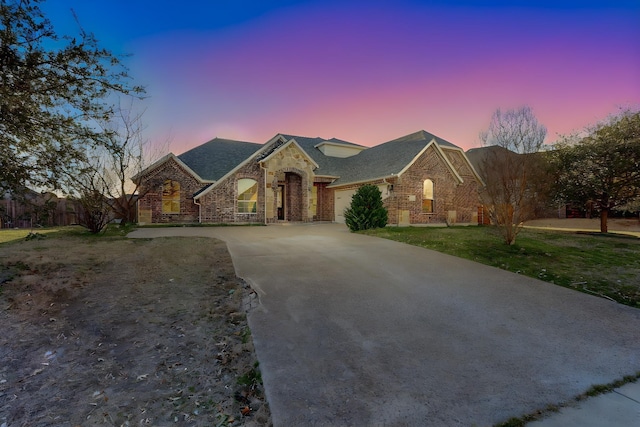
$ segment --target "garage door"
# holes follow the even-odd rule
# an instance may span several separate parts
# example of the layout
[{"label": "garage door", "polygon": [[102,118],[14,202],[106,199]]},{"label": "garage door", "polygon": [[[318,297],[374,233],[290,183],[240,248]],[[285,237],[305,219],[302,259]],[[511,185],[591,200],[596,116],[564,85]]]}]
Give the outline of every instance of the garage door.
[{"label": "garage door", "polygon": [[357,189],[352,189],[350,190],[339,190],[334,192],[335,202],[334,207],[335,205],[335,222],[340,223],[345,223],[344,213],[344,209],[350,207],[352,197],[355,193]]}]

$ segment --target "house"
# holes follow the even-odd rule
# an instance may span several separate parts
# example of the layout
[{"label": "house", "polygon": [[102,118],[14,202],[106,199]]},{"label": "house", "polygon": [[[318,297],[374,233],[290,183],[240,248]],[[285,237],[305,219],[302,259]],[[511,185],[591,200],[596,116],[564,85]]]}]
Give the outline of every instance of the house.
[{"label": "house", "polygon": [[389,224],[477,223],[478,190],[481,180],[461,148],[424,130],[370,148],[335,138],[328,139],[279,134],[262,144],[216,138],[177,156],[170,153],[134,177],[141,185],[138,207],[139,223],[260,223],[325,221],[344,222],[343,210],[350,205],[351,197],[360,186],[368,184],[378,185],[389,214]]},{"label": "house", "polygon": [[[491,206],[489,202],[493,200],[502,200],[509,205],[509,209],[513,212],[512,201],[507,200],[508,196],[514,200],[520,197],[524,197],[516,203],[520,211],[517,216],[524,219],[563,217],[564,206],[559,206],[552,200],[552,188],[555,178],[549,166],[549,152],[545,151],[524,154],[513,152],[506,148],[496,145],[492,145],[469,149],[466,153],[467,157],[476,170],[487,185],[485,189],[491,191],[492,195],[484,198],[486,203],[479,214],[481,223],[490,224],[490,218],[496,215],[495,207]],[[509,193],[503,193],[505,188]],[[495,223],[498,218],[492,218]]]}]

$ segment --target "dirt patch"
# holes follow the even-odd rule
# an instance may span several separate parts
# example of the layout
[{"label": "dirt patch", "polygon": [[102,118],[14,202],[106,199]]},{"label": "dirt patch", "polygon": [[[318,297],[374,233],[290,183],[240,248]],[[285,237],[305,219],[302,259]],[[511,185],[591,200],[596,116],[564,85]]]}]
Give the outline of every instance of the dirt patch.
[{"label": "dirt patch", "polygon": [[65,237],[0,245],[0,319],[0,426],[179,425],[271,425],[270,414],[265,401],[250,333],[243,307],[252,292],[236,276],[225,243],[213,239],[197,238],[170,238],[149,240],[95,239]]}]

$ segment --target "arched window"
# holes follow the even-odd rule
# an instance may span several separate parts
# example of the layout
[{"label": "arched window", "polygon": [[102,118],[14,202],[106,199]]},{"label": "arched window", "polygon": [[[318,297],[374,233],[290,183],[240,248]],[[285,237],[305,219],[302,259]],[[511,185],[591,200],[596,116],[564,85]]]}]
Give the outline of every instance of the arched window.
[{"label": "arched window", "polygon": [[238,213],[255,213],[257,209],[257,199],[258,191],[257,181],[250,179],[240,179],[237,181],[238,193],[237,191],[238,197],[237,199],[238,203]]},{"label": "arched window", "polygon": [[425,179],[423,183],[423,188],[422,209],[423,213],[434,213],[434,188],[433,181],[429,179]]},{"label": "arched window", "polygon": [[180,184],[181,183],[168,179],[163,182],[162,199],[162,213],[180,213]]}]

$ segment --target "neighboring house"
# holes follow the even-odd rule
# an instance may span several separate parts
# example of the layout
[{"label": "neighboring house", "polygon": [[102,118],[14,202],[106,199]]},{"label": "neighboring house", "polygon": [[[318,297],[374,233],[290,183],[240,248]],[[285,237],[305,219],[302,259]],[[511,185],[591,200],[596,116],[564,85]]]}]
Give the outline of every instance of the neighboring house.
[{"label": "neighboring house", "polygon": [[[554,179],[548,166],[548,152],[543,151],[526,154],[519,154],[497,145],[492,145],[476,148],[472,148],[466,152],[467,157],[484,182],[488,184],[491,179],[488,175],[493,175],[493,179],[501,180],[507,178],[519,187],[519,175],[521,171],[521,164],[525,159],[527,163],[527,193],[531,200],[530,211],[526,215],[532,219],[537,218],[565,217],[564,206],[560,207],[555,204],[551,197],[551,189]],[[483,206],[483,209],[479,210],[480,221],[489,224],[490,210],[489,206]],[[503,168],[507,171],[511,171],[514,175],[510,178],[507,172],[491,173]]]},{"label": "neighboring house", "polygon": [[140,223],[257,223],[329,221],[344,222],[343,210],[350,205],[351,197],[359,187],[365,184],[377,185],[381,190],[384,203],[389,213],[389,224],[477,223],[478,190],[481,180],[462,149],[424,130],[370,148],[334,138],[328,140],[279,134],[264,144],[236,141],[216,138],[178,156],[168,154],[133,178],[141,183],[141,197],[138,203],[138,218]]}]

